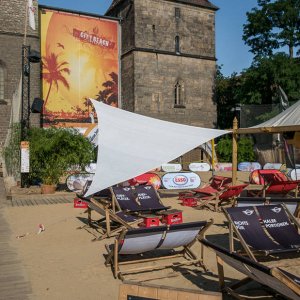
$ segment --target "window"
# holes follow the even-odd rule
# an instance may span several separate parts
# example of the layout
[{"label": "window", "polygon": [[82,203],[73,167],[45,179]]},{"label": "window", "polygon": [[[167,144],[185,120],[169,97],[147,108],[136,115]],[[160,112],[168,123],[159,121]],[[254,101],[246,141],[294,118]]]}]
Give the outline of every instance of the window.
[{"label": "window", "polygon": [[180,38],[181,37],[177,36],[175,38],[175,50],[176,54],[180,54]]},{"label": "window", "polygon": [[177,8],[176,6],[175,11],[175,17],[176,19],[180,19],[180,8]]},{"label": "window", "polygon": [[1,63],[0,61],[0,100],[4,100],[4,68],[2,64]]},{"label": "window", "polygon": [[174,107],[177,108],[185,108],[184,101],[184,83],[182,81],[178,80],[175,85],[174,90]]}]

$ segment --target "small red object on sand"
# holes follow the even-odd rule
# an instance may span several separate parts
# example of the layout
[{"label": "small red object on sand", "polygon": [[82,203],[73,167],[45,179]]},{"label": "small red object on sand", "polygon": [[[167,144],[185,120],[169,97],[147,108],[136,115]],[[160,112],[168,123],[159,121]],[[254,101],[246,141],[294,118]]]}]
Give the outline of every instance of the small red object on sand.
[{"label": "small red object on sand", "polygon": [[192,207],[196,207],[198,204],[197,199],[193,197],[189,198],[180,199],[182,200],[182,201],[181,205],[186,206]]}]

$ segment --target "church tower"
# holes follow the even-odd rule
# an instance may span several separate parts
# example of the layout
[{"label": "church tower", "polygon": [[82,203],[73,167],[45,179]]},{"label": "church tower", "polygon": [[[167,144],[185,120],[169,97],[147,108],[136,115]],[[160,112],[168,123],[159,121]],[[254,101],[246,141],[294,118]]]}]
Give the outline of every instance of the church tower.
[{"label": "church tower", "polygon": [[214,93],[214,80],[216,69],[215,46],[215,13],[218,8],[206,0],[114,0],[105,15],[121,18],[122,36],[122,49],[121,62],[122,108],[152,117],[185,124],[213,128],[216,122],[216,107],[213,101]]}]

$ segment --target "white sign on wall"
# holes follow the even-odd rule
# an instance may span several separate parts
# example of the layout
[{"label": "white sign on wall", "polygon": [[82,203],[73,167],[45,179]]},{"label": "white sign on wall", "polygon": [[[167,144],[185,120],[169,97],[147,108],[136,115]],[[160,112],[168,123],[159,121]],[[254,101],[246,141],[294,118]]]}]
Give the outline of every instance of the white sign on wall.
[{"label": "white sign on wall", "polygon": [[29,161],[30,156],[29,147],[29,142],[27,141],[22,141],[21,144],[21,173],[29,173],[30,164]]}]

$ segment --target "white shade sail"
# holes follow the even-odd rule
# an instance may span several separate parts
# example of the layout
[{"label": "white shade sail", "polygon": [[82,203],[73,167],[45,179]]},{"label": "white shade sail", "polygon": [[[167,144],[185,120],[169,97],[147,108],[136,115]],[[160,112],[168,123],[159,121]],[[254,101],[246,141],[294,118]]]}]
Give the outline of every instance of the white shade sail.
[{"label": "white shade sail", "polygon": [[170,161],[206,142],[219,136],[229,133],[229,131],[210,129],[183,125],[169,122],[147,117],[109,106],[91,99],[96,111],[98,118],[99,135],[98,136],[98,155],[96,172],[91,185],[85,196],[89,196],[108,187],[127,180],[160,166],[165,163]]}]

